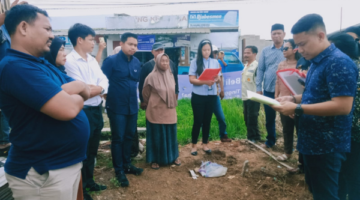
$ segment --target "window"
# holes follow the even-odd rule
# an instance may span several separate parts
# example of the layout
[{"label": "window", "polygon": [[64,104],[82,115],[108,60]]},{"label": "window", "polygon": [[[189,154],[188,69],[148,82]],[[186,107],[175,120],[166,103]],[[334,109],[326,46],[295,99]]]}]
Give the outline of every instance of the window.
[{"label": "window", "polygon": [[225,59],[223,59],[227,62],[229,63],[227,64],[239,64],[240,62],[238,58],[234,55],[230,54],[225,54]]}]

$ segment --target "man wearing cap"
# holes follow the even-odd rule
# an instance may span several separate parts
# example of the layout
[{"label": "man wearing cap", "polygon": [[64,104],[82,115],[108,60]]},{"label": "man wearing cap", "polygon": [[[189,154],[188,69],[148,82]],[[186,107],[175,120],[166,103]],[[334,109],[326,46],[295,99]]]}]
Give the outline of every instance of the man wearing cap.
[{"label": "man wearing cap", "polygon": [[[146,78],[153,70],[155,65],[155,58],[160,54],[165,53],[164,47],[162,43],[154,43],[152,47],[152,51],[151,51],[154,56],[154,58],[143,65],[141,71],[139,85],[139,95],[141,102],[141,109],[146,110],[147,105],[148,104],[144,103],[142,95],[143,86]],[[179,90],[178,85],[178,69],[177,67],[171,59],[170,61],[170,67],[174,77],[175,83],[175,89],[176,97],[178,97]]]},{"label": "man wearing cap", "polygon": [[[284,25],[280,24],[273,24],[271,31],[271,37],[273,42],[273,45],[263,48],[259,61],[258,70],[257,68],[256,87],[257,93],[258,93],[271,98],[274,99],[275,93],[276,73],[279,63],[285,59],[283,55],[282,49],[283,47],[285,34],[284,29]],[[267,140],[264,146],[269,148],[274,146],[276,142],[276,135],[275,126],[276,112],[270,107],[264,104],[265,110],[266,118]]]}]

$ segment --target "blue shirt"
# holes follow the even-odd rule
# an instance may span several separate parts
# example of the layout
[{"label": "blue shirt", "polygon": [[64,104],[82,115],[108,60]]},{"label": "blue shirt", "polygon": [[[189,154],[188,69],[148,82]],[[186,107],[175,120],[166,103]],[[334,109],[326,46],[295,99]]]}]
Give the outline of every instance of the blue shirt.
[{"label": "blue shirt", "polygon": [[10,140],[12,144],[5,167],[6,173],[19,178],[24,179],[32,166],[40,175],[50,170],[54,170],[70,166],[83,161],[86,157],[87,142],[89,138],[89,122],[83,110],[73,119],[69,121],[60,121],[40,112],[42,106],[63,89],[60,86],[74,80],[59,71],[59,70],[44,59],[35,57],[9,48],[6,55],[0,63],[0,107],[9,121],[11,129]]},{"label": "blue shirt", "polygon": [[109,81],[109,86],[106,103],[106,108],[118,114],[125,115],[132,115],[138,113],[137,83],[139,82],[141,70],[141,62],[135,57],[131,55],[130,62],[127,56],[121,50],[119,53],[109,57],[104,60],[102,68],[103,72],[107,77]]},{"label": "blue shirt", "polygon": [[[331,100],[331,98],[343,96],[350,96],[354,97],[357,88],[358,70],[356,65],[348,56],[343,53],[332,44],[315,58],[311,60],[311,65],[307,75],[304,93],[303,92],[301,104],[313,104],[325,102]],[[351,132],[353,114],[352,111],[349,115],[343,116],[333,116],[329,117],[308,115],[302,115],[299,119],[299,127],[297,148],[302,154],[309,155],[318,155],[335,152],[350,152]]]},{"label": "blue shirt", "polygon": [[[220,59],[218,61],[222,69],[226,68],[226,67]],[[224,59],[224,61],[228,66],[228,61],[227,63]]]},{"label": "blue shirt", "polygon": [[[192,92],[198,95],[206,96],[211,95],[217,95],[217,90],[216,83],[215,83],[211,86],[211,90],[209,90],[209,86],[207,85],[193,85],[193,87]],[[207,60],[205,59],[203,59],[204,65],[204,70],[209,68],[212,69],[217,69],[219,68],[219,64],[217,60],[212,58],[208,58]],[[196,72],[197,68],[196,59],[191,60],[191,64],[189,70],[189,75],[192,75],[197,77],[198,79],[199,75]],[[221,73],[222,72],[218,73],[221,74]]]},{"label": "blue shirt", "polygon": [[256,85],[257,91],[263,91],[263,89],[268,92],[275,92],[276,78],[276,72],[280,63],[281,62],[285,60],[285,59],[283,55],[283,47],[282,47],[278,49],[273,45],[267,47],[263,49],[259,59],[256,80]]},{"label": "blue shirt", "polygon": [[3,59],[6,53],[7,49],[9,49],[11,46],[11,39],[5,26],[6,25],[2,25],[0,28],[2,32],[2,36],[4,40],[3,39],[3,43],[0,44],[0,62]]}]

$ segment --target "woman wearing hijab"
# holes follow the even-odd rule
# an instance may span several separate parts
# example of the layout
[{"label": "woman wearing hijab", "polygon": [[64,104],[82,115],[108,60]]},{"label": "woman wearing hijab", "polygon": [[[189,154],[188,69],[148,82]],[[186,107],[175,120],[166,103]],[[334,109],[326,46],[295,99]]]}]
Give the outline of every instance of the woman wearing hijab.
[{"label": "woman wearing hijab", "polygon": [[46,60],[50,63],[56,67],[62,72],[66,74],[64,64],[65,66],[66,60],[65,46],[66,42],[58,37],[55,37],[52,42],[51,46],[50,47],[50,51],[45,57]]},{"label": "woman wearing hijab", "polygon": [[159,169],[159,165],[168,165],[173,163],[178,166],[182,165],[178,158],[179,154],[178,150],[177,133],[177,115],[176,111],[177,101],[175,91],[175,82],[169,63],[169,57],[165,54],[161,54],[156,57],[154,70],[151,72],[145,80],[142,93],[144,101],[148,105],[146,110],[147,126],[146,136],[147,140],[146,151],[146,159],[148,163],[151,163],[151,168],[155,169]]},{"label": "woman wearing hijab", "polygon": [[[64,64],[65,66],[66,60],[65,46],[66,42],[58,37],[55,37],[52,42],[51,46],[50,47],[50,51],[46,56],[45,54],[45,59],[50,63],[59,69],[62,73],[66,74]],[[80,179],[78,190],[77,200],[82,200],[84,199],[83,194],[82,179]]]}]

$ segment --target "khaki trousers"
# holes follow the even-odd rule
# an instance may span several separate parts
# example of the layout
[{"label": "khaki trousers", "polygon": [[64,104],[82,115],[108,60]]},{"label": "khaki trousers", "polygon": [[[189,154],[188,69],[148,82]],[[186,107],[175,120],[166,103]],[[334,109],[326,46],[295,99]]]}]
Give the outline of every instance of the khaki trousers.
[{"label": "khaki trousers", "polygon": [[51,170],[43,175],[38,174],[33,168],[30,169],[25,179],[22,179],[6,174],[6,178],[13,193],[14,200],[76,200],[79,184],[81,174],[82,162],[65,168],[55,170]]}]

